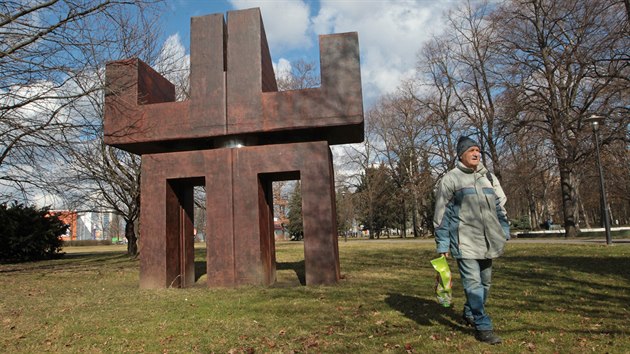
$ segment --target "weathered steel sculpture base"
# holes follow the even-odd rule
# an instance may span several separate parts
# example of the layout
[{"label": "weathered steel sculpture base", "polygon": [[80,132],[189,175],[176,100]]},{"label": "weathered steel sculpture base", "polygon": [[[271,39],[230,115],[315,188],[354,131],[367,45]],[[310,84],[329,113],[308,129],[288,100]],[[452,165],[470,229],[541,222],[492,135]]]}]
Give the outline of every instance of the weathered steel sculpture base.
[{"label": "weathered steel sculpture base", "polygon": [[142,252],[152,252],[152,257],[141,258],[141,286],[147,288],[191,285],[195,280],[192,246],[193,235],[192,220],[192,190],[194,185],[205,185],[208,192],[206,206],[208,222],[207,251],[207,273],[209,286],[231,286],[245,284],[269,284],[275,281],[275,256],[271,183],[278,180],[302,179],[302,190],[305,240],[304,245],[307,284],[331,284],[339,279],[338,257],[334,203],[332,164],[330,152],[326,141],[249,147],[238,149],[221,149],[161,154],[143,155],[142,194],[152,197],[143,199],[142,222],[156,220],[143,227],[142,232],[152,236],[142,240]]},{"label": "weathered steel sculpture base", "polygon": [[322,84],[320,88],[278,92],[259,9],[228,12],[227,25],[221,14],[193,18],[191,28],[191,85],[190,100],[176,103],[174,86],[137,58],[107,64],[107,86],[104,127],[106,143],[142,156],[140,239],[140,287],[147,288],[186,287],[195,282],[193,235],[193,187],[206,185],[206,210],[207,276],[208,286],[230,287],[247,284],[270,284],[274,282],[276,269],[273,218],[272,181],[301,179],[304,239],[305,279],[307,284],[332,284],[340,280],[332,158],[329,145],[363,141],[363,118],[359,63],[358,39],[356,33],[320,36]]}]

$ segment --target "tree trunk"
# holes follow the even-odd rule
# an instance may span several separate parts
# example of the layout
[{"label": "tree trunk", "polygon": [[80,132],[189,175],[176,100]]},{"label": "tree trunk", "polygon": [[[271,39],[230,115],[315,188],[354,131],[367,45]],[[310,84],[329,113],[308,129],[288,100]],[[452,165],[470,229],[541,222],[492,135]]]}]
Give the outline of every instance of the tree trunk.
[{"label": "tree trunk", "polygon": [[125,236],[128,242],[127,245],[127,252],[129,256],[137,256],[138,252],[137,239],[135,232],[134,222],[129,220],[125,220],[126,224],[125,225]]},{"label": "tree trunk", "polygon": [[536,205],[536,201],[532,191],[528,188],[526,188],[527,201],[529,212],[529,216],[530,224],[529,226],[531,230],[539,229],[540,225],[540,220],[537,209]]},{"label": "tree trunk", "polygon": [[582,200],[582,198],[579,199],[579,204],[580,210],[584,220],[585,226],[586,228],[590,228],[591,227],[589,215],[587,213],[584,207]]},{"label": "tree trunk", "polygon": [[419,232],[420,226],[419,228],[418,211],[418,198],[415,196],[417,195],[415,191],[414,189],[413,197],[413,201],[412,220],[412,225],[413,237],[416,238],[420,237]]},{"label": "tree trunk", "polygon": [[404,199],[403,197],[402,200],[402,224],[401,237],[406,239],[407,235],[407,204]]},{"label": "tree trunk", "polygon": [[616,223],[613,221],[615,220],[613,216],[611,207],[609,202],[606,206],[607,209],[607,213],[609,220],[610,225],[613,225],[613,227]]},{"label": "tree trunk", "polygon": [[576,214],[578,210],[577,185],[574,174],[572,173],[570,168],[565,161],[559,161],[560,179],[564,216],[565,238],[572,238],[577,236],[578,230],[576,222]]}]

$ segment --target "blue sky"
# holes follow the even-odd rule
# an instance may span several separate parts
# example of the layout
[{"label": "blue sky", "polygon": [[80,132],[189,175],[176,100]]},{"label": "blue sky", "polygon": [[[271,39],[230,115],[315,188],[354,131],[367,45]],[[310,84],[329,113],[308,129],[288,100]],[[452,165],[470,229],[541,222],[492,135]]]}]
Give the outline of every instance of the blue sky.
[{"label": "blue sky", "polygon": [[285,66],[296,60],[301,59],[319,64],[319,52],[317,35],[335,33],[356,31],[359,35],[364,102],[369,106],[381,95],[394,91],[402,79],[412,76],[416,63],[416,54],[426,40],[443,30],[445,12],[465,2],[456,0],[310,0],[171,0],[166,3],[167,10],[164,15],[163,26],[164,41],[170,36],[178,35],[177,39],[189,54],[190,17],[216,13],[226,13],[233,10],[260,7],[273,62],[277,65]]}]

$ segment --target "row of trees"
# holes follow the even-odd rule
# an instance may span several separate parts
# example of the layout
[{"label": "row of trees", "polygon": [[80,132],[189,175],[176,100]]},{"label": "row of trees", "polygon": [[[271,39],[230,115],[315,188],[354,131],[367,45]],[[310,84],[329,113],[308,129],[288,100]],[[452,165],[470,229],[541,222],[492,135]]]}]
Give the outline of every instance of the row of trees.
[{"label": "row of trees", "polygon": [[[417,76],[402,83],[396,93],[384,97],[366,112],[367,139],[364,144],[343,147],[339,160],[346,168],[338,173],[338,223],[345,229],[354,219],[377,234],[393,227],[418,236],[431,230],[432,192],[436,180],[454,165],[455,142],[459,135],[472,135],[481,142],[487,164],[501,182],[509,198],[508,210],[517,220],[526,215],[534,226],[550,215],[561,218],[569,236],[575,235],[580,222],[589,223],[597,213],[597,189],[583,186],[584,181],[595,181],[594,146],[585,120],[594,112],[608,117],[602,133],[604,167],[608,176],[611,208],[616,218],[628,220],[630,212],[630,180],[628,104],[629,22],[624,0],[595,0],[512,0],[497,4],[468,3],[448,16],[448,29],[423,47],[418,55]],[[159,49],[157,44],[159,4],[150,0],[117,1],[93,0],[74,2],[51,0],[43,2],[4,1],[0,6],[0,200],[30,200],[43,192],[58,196],[69,209],[114,209],[124,217],[130,254],[136,254],[137,223],[140,207],[139,191],[140,159],[102,144],[102,116],[105,61],[140,56],[177,85],[180,100],[188,97],[187,68],[184,51],[170,43]],[[297,63],[290,75],[279,75],[280,87],[287,89],[317,86],[313,64]]]},{"label": "row of trees", "polygon": [[455,147],[458,136],[469,135],[479,141],[484,152],[484,162],[499,179],[508,196],[508,210],[516,227],[537,227],[549,218],[563,224],[568,237],[576,236],[580,225],[589,226],[600,219],[599,194],[592,136],[587,119],[594,113],[608,117],[601,131],[604,170],[608,178],[607,189],[614,222],[630,223],[630,85],[630,41],[627,2],[596,0],[573,1],[569,0],[514,0],[497,4],[469,3],[449,14],[447,29],[424,46],[417,56],[416,76],[400,84],[398,92],[382,97],[366,114],[366,140],[363,145],[345,147],[341,164],[352,164],[356,173],[341,177],[341,186],[352,193],[355,216],[359,223],[377,235],[385,229],[411,230],[415,237],[432,229],[433,189],[437,180],[455,165]]}]

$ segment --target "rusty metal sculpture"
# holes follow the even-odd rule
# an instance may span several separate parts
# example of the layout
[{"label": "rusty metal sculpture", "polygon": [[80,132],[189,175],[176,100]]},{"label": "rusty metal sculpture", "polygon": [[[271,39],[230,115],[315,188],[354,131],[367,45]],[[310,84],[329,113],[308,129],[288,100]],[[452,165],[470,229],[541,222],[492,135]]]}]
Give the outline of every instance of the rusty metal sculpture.
[{"label": "rusty metal sculpture", "polygon": [[246,284],[270,284],[274,282],[276,268],[271,183],[278,180],[300,179],[302,184],[305,274],[306,284],[333,284],[340,279],[332,158],[329,145],[360,142],[364,139],[358,41],[356,32],[320,36],[321,88],[278,92],[261,16],[258,9],[227,12],[227,22],[221,13],[191,19],[191,51],[190,100],[176,103],[174,86],[142,61],[133,59],[108,63],[106,68],[107,82],[104,128],[105,143],[142,156],[141,201],[140,286],[144,288],[187,287],[195,282],[193,243],[193,187],[206,185],[207,243],[207,286],[231,287]]}]

